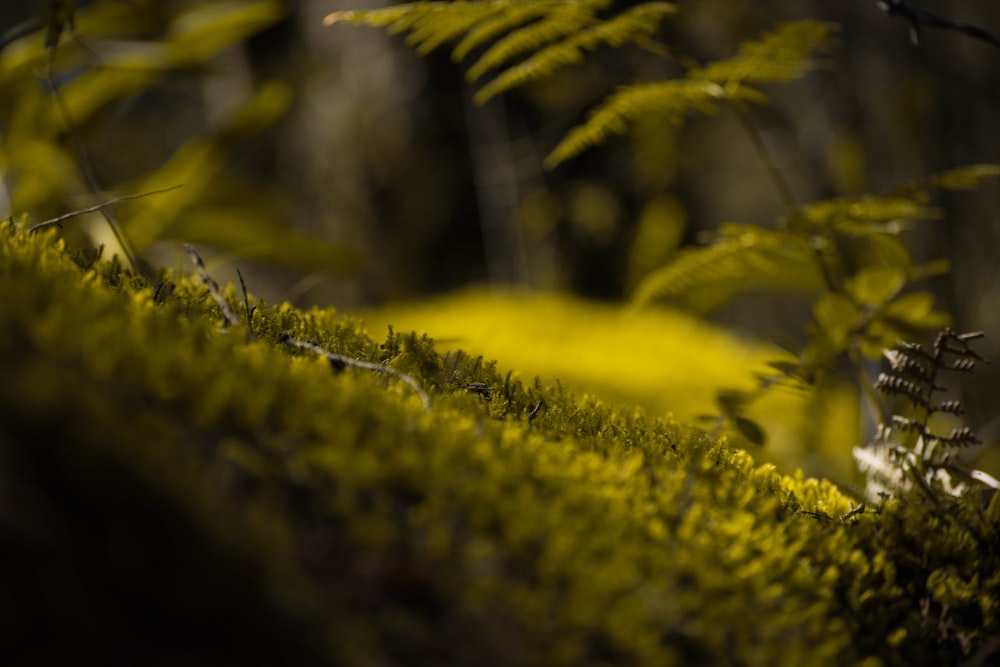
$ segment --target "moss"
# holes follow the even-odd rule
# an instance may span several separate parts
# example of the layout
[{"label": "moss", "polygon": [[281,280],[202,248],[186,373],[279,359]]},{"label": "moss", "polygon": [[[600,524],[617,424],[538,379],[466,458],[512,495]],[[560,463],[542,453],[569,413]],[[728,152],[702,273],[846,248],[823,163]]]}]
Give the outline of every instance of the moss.
[{"label": "moss", "polygon": [[[428,337],[392,332],[379,343],[355,320],[324,310],[301,311],[257,302],[248,326],[222,328],[217,307],[201,286],[165,273],[150,285],[109,261],[75,264],[52,234],[27,235],[7,223],[0,230],[0,485],[0,616],[8,632],[0,649],[15,665],[86,659],[135,664],[524,665],[959,665],[997,635],[1000,503],[975,497],[940,503],[900,502],[849,517],[853,501],[827,482],[786,475],[693,428],[573,395],[557,383],[523,383],[494,364],[459,352],[439,354]],[[411,374],[432,394],[431,410],[394,375],[332,366],[323,358],[281,342],[283,335],[314,341],[330,351]],[[28,630],[46,627],[53,641],[28,644]],[[228,298],[239,314],[242,302],[230,288]]]},{"label": "moss", "polygon": [[[384,330],[386,325],[427,331],[440,341],[437,346],[442,352],[454,345],[502,359],[505,365],[525,377],[557,378],[573,389],[615,404],[640,406],[651,415],[669,415],[685,424],[720,411],[715,398],[720,388],[745,392],[754,391],[756,374],[774,374],[768,363],[788,358],[787,350],[736,336],[691,315],[663,308],[641,310],[572,298],[566,295],[478,289],[411,304],[393,305],[364,314],[372,330]],[[810,470],[810,474],[825,474],[846,482],[856,474],[854,461],[843,440],[855,438],[858,430],[858,397],[853,387],[831,382],[814,392],[774,390],[750,406],[746,414],[767,429],[767,446],[756,455]]]}]

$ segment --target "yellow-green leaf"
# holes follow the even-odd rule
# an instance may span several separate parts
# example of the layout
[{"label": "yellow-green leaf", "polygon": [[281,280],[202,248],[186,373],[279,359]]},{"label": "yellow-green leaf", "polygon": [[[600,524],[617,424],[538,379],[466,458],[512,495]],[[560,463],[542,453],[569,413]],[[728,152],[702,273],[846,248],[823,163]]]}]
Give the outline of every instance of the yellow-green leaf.
[{"label": "yellow-green leaf", "polygon": [[931,183],[936,187],[949,190],[973,190],[979,187],[985,179],[1000,177],[1000,164],[982,163],[958,168],[946,171],[931,177]]},{"label": "yellow-green leaf", "polygon": [[898,268],[875,268],[863,270],[846,281],[846,289],[854,298],[856,302],[867,305],[878,306],[885,303],[897,295],[906,283],[906,273]]}]

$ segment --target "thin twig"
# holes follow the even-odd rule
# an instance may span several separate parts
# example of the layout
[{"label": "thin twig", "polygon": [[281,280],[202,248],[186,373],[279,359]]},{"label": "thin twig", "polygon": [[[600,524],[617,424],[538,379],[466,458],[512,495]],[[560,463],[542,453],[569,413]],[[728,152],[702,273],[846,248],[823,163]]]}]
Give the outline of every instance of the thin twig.
[{"label": "thin twig", "polygon": [[879,7],[889,16],[899,15],[910,23],[911,39],[915,46],[920,46],[920,27],[939,28],[953,30],[995,46],[1000,47],[1000,37],[978,26],[964,22],[951,20],[916,6],[905,0],[878,0]]},{"label": "thin twig", "polygon": [[790,212],[798,209],[799,205],[792,191],[790,186],[778,167],[770,150],[766,145],[759,131],[753,123],[747,110],[739,102],[731,102],[731,106],[735,111],[740,122],[751,139],[759,158],[767,170],[781,198]]},{"label": "thin twig", "polygon": [[126,201],[133,200],[164,193],[172,191],[182,187],[182,185],[177,185],[166,188],[132,195],[126,195],[113,198],[102,202],[93,206],[82,209],[74,210],[51,219],[46,220],[30,227],[27,231],[32,232],[38,231],[47,227],[57,225],[67,220],[84,215],[100,211],[105,208]]},{"label": "thin twig", "polygon": [[[341,369],[347,366],[391,374],[410,386],[417,393],[426,409],[430,409],[431,404],[430,397],[415,378],[388,365],[365,361],[330,352],[315,342],[298,340],[283,332],[279,337],[280,342],[302,349],[310,351],[327,359],[334,368]],[[183,244],[185,249],[196,269],[202,282],[208,289],[219,307],[225,322],[229,325],[239,326],[240,320],[222,293],[217,283],[206,270],[203,260],[195,248],[189,244]],[[249,303],[241,274],[240,279],[243,286],[249,320]]]},{"label": "thin twig", "polygon": [[[105,203],[101,195],[96,172],[86,147],[77,133],[72,115],[56,83],[54,75],[54,64],[59,35],[63,27],[61,25],[54,31],[50,29],[46,39],[46,45],[48,56],[45,72],[45,80],[68,133],[86,182],[93,196],[101,203]],[[128,262],[134,272],[140,273],[138,260],[135,253],[115,218],[109,212],[106,206],[97,209],[105,219]]]},{"label": "thin twig", "polygon": [[252,312],[250,305],[248,293],[244,279],[238,267],[236,270],[240,283],[244,300],[245,311],[247,319],[248,333],[248,339],[254,339],[254,334],[252,326]]},{"label": "thin twig", "polygon": [[336,368],[342,368],[347,366],[392,374],[411,387],[420,398],[425,408],[430,410],[431,404],[430,397],[415,378],[408,374],[393,368],[387,365],[355,359],[351,357],[330,352],[315,342],[297,340],[284,333],[279,336],[279,341],[297,348],[307,350],[325,358]]},{"label": "thin twig", "polygon": [[218,285],[214,279],[209,275],[199,254],[193,246],[185,243],[183,246],[195,266],[200,277],[203,283],[209,290],[219,307],[224,320],[227,324],[237,326],[240,324],[240,320],[228,302],[222,294]]}]

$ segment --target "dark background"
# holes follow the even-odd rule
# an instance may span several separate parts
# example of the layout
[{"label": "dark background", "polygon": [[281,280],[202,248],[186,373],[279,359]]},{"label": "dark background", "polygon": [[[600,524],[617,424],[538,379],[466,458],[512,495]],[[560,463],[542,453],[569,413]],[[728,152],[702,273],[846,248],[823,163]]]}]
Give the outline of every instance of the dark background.
[{"label": "dark background", "polygon": [[[322,17],[333,10],[376,6],[381,3],[298,0],[287,4],[287,18],[239,45],[222,51],[203,67],[168,73],[158,86],[119,103],[79,128],[104,186],[128,183],[160,164],[263,82],[278,78],[293,91],[292,106],[279,122],[234,148],[227,169],[232,178],[267,196],[269,215],[304,233],[354,248],[360,263],[349,271],[240,263],[255,292],[268,298],[352,310],[484,284],[525,286],[618,302],[627,300],[637,281],[669,256],[639,236],[639,221],[649,201],[663,202],[682,225],[685,245],[728,220],[771,226],[786,208],[743,128],[731,112],[691,120],[680,130],[652,123],[637,134],[612,140],[549,172],[541,159],[590,108],[622,83],[683,75],[677,63],[638,48],[607,50],[543,86],[530,87],[477,107],[470,102],[473,90],[445,49],[422,59],[398,36],[347,24],[323,27]],[[905,20],[885,16],[873,0],[679,1],[679,14],[666,21],[661,39],[672,51],[703,63],[733,55],[739,43],[788,20],[810,18],[840,23],[839,43],[826,68],[794,83],[766,87],[775,103],[753,109],[753,119],[799,202],[868,192],[881,193],[954,166],[1000,160],[997,128],[1000,49],[952,31],[925,30],[920,48],[913,47]],[[976,192],[942,196],[943,219],[907,233],[906,239],[918,261],[944,256],[952,262],[952,274],[929,283],[960,330],[986,330],[990,335],[978,348],[991,359],[1000,359],[997,185],[988,183]],[[738,300],[712,316],[728,325],[765,338],[799,337],[809,304],[753,297]],[[925,1],[921,7],[1000,33],[994,3],[974,0]],[[971,382],[972,425],[986,424],[995,412],[996,377],[986,374]],[[0,8],[0,28],[7,29],[40,14],[43,2],[4,2]],[[199,3],[128,3],[138,13],[178,14]],[[151,263],[179,263],[176,243],[165,242],[149,248]],[[232,278],[238,250],[215,261],[221,279]],[[97,3],[78,2],[79,13]]]}]

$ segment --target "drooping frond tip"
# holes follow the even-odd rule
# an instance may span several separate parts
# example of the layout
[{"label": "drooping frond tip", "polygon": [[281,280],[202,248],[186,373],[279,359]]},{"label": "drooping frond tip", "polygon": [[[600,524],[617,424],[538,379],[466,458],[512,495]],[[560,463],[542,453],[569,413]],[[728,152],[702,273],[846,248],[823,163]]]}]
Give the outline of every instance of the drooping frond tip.
[{"label": "drooping frond tip", "polygon": [[328,14],[323,18],[323,24],[326,26],[330,26],[341,21],[349,19],[352,12],[348,11],[336,11]]},{"label": "drooping frond tip", "polygon": [[659,115],[669,123],[679,126],[690,113],[713,113],[717,101],[737,103],[766,103],[769,97],[746,83],[787,82],[801,77],[821,66],[818,56],[832,47],[835,25],[816,21],[800,21],[784,24],[759,39],[743,43],[736,57],[691,70],[684,79],[638,84],[622,88],[591,113],[586,122],[573,129],[546,158],[546,167],[552,168],[613,135],[625,133],[631,123],[641,116]]},{"label": "drooping frond tip", "polygon": [[760,39],[742,42],[737,55],[733,58],[716,62],[690,72],[689,77],[730,85],[738,84],[743,81],[762,82],[783,82],[797,79],[822,66],[821,55],[829,51],[835,43],[833,37],[837,28],[835,24],[809,20],[781,24],[774,31],[764,34]]}]

